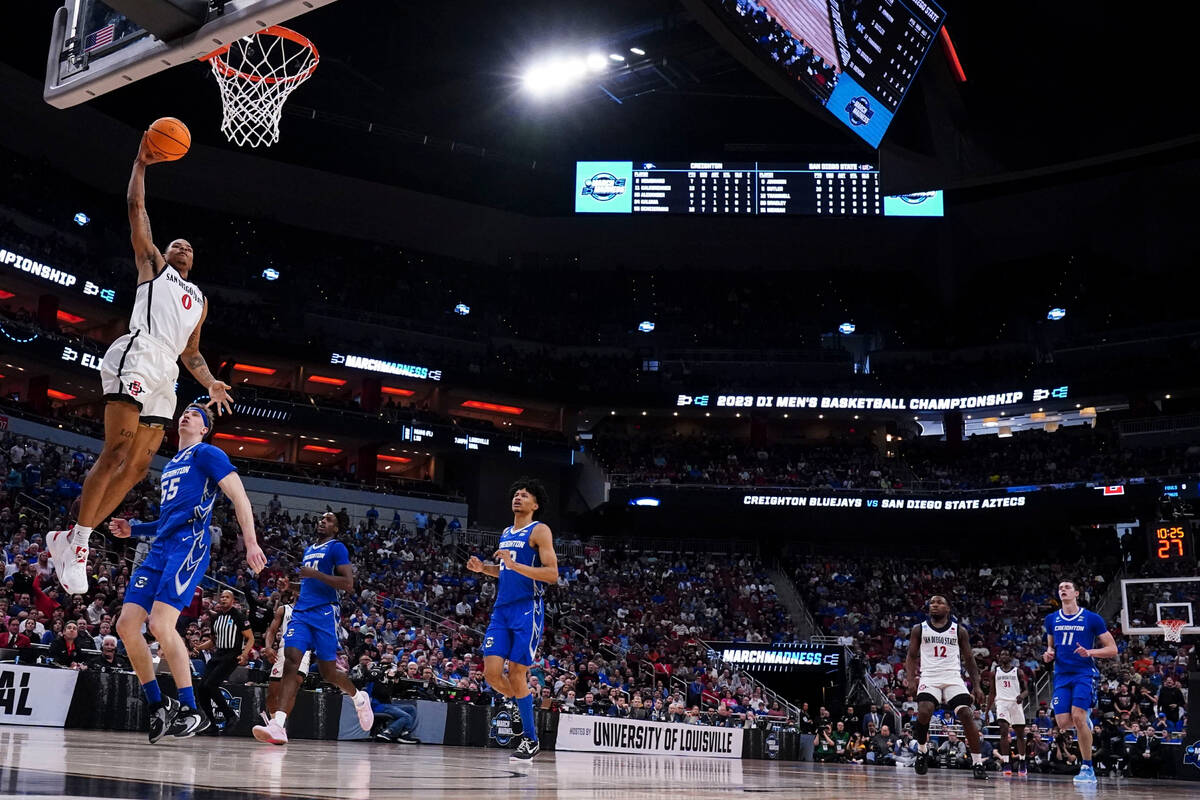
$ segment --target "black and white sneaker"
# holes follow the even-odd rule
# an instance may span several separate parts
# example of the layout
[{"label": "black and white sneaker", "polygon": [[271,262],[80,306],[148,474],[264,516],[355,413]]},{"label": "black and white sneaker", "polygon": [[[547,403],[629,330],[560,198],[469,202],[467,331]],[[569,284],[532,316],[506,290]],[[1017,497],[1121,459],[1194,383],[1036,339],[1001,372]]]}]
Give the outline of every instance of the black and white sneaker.
[{"label": "black and white sneaker", "polygon": [[976,780],[988,780],[985,766],[981,763],[977,763],[973,765],[973,775]]},{"label": "black and white sneaker", "polygon": [[925,775],[928,770],[928,757],[926,753],[918,752],[914,765],[916,773],[919,775]]},{"label": "black and white sneaker", "polygon": [[164,698],[159,703],[152,705],[149,730],[149,742],[153,744],[157,743],[168,733],[173,722],[181,707],[179,702],[171,698]]},{"label": "black and white sneaker", "polygon": [[398,735],[393,739],[396,743],[405,744],[420,744],[420,740],[415,737],[410,733],[403,733]]},{"label": "black and white sneaker", "polygon": [[386,729],[381,731],[374,736],[375,740],[380,741],[387,742],[391,743],[397,741]]},{"label": "black and white sneaker", "polygon": [[540,743],[528,737],[523,736],[517,748],[510,756],[510,760],[523,761],[529,761],[540,752]]},{"label": "black and white sneaker", "polygon": [[168,732],[172,737],[181,739],[189,738],[205,731],[211,726],[210,719],[197,709],[189,708],[182,708],[176,715]]}]

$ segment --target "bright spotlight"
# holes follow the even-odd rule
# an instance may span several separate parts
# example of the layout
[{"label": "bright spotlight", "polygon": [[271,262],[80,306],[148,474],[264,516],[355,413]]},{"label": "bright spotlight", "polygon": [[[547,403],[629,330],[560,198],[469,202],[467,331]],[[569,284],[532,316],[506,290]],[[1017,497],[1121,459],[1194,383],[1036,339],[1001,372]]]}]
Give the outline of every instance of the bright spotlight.
[{"label": "bright spotlight", "polygon": [[466,316],[470,314],[470,307],[464,303],[459,302],[454,308],[454,313],[461,316]]},{"label": "bright spotlight", "polygon": [[82,227],[87,225],[90,221],[90,217],[83,212],[79,212],[74,215],[73,219],[76,224]]},{"label": "bright spotlight", "polygon": [[591,71],[599,73],[606,70],[608,63],[604,55],[599,53],[592,53],[587,56],[586,61],[588,67]]},{"label": "bright spotlight", "polygon": [[1056,307],[1049,310],[1047,314],[1047,319],[1053,321],[1059,321],[1065,318],[1066,314],[1066,309],[1061,307]]},{"label": "bright spotlight", "polygon": [[637,328],[640,332],[649,333],[655,330],[656,326],[654,322],[647,320],[640,323]]},{"label": "bright spotlight", "polygon": [[850,322],[844,322],[838,326],[838,331],[844,335],[849,335],[854,333],[856,329],[856,325]]},{"label": "bright spotlight", "polygon": [[646,54],[644,50],[638,47],[631,47],[630,52],[634,54],[639,56],[643,56]]},{"label": "bright spotlight", "polygon": [[619,62],[625,62],[625,57],[619,54],[613,53],[608,56],[612,61]]}]

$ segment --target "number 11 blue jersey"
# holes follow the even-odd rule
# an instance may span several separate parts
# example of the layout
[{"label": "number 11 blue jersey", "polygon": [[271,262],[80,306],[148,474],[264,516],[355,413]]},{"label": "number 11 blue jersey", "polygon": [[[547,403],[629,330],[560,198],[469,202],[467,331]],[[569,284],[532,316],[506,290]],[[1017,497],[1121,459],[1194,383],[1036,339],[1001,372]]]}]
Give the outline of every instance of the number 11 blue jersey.
[{"label": "number 11 blue jersey", "polygon": [[1107,626],[1102,617],[1094,612],[1086,609],[1080,609],[1076,614],[1068,616],[1060,610],[1050,613],[1045,620],[1045,630],[1048,635],[1053,637],[1055,652],[1055,675],[1097,675],[1098,671],[1092,658],[1079,656],[1074,652],[1080,644],[1087,649],[1096,649],[1098,637],[1107,632]]}]

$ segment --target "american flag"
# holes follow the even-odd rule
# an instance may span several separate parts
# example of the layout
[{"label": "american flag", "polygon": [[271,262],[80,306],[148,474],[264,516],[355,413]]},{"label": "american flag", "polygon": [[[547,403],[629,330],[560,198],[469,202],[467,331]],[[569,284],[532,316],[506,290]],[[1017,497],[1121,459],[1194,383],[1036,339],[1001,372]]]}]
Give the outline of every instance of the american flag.
[{"label": "american flag", "polygon": [[115,30],[115,22],[110,24],[90,34],[85,37],[83,51],[87,52],[113,42]]}]

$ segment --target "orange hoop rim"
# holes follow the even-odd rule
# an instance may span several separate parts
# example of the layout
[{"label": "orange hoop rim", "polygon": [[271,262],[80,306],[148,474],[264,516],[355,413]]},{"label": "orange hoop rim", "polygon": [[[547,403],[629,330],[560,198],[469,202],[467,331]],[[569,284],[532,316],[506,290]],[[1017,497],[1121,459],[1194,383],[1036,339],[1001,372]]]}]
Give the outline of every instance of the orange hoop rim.
[{"label": "orange hoop rim", "polygon": [[319,63],[319,53],[316,47],[308,38],[297,32],[288,28],[275,25],[249,35],[270,35],[289,40],[310,50],[312,55],[312,64],[304,71],[296,75],[279,78],[267,76],[252,75],[230,67],[222,57],[234,45],[233,41],[198,59],[209,63],[225,78],[239,77],[250,82],[271,84],[282,83],[301,82],[312,75]]}]

